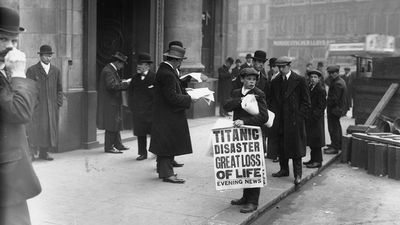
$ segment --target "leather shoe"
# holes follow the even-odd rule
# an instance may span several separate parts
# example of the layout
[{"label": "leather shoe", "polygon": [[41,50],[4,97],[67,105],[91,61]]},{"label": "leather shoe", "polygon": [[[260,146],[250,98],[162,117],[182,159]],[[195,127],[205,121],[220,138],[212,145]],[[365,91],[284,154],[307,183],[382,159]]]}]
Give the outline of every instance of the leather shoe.
[{"label": "leather shoe", "polygon": [[128,150],[129,150],[129,147],[127,147],[123,145],[120,146],[114,148],[116,148],[116,149],[121,151]]},{"label": "leather shoe", "polygon": [[172,166],[175,167],[183,167],[184,164],[177,163],[174,159],[172,162]]},{"label": "leather shoe", "polygon": [[231,201],[231,205],[242,205],[246,204],[246,200],[243,198],[239,199],[236,199]]},{"label": "leather shoe", "polygon": [[48,153],[44,154],[39,154],[39,159],[41,159],[45,160],[50,161],[54,160],[54,158],[50,157]]},{"label": "leather shoe", "polygon": [[309,168],[320,168],[321,167],[321,163],[315,162],[310,163],[312,164],[307,164],[306,167]]},{"label": "leather shoe", "polygon": [[136,160],[140,161],[143,160],[147,159],[147,156],[143,155],[141,155],[137,157]]},{"label": "leather shoe", "polygon": [[119,150],[114,148],[111,149],[107,150],[105,150],[105,153],[109,153],[118,154],[124,153]]},{"label": "leather shoe", "polygon": [[278,162],[279,162],[279,158],[276,158],[271,161],[275,163]]},{"label": "leather shoe", "polygon": [[303,162],[303,165],[308,165],[313,163],[314,162],[310,160],[306,162]]},{"label": "leather shoe", "polygon": [[285,177],[289,176],[289,172],[287,171],[280,170],[279,172],[275,173],[272,174],[272,177]]},{"label": "leather shoe", "polygon": [[338,152],[338,150],[333,148],[327,148],[329,149],[325,149],[324,152],[326,154],[337,154]]},{"label": "leather shoe", "polygon": [[174,174],[174,176],[171,176],[167,178],[163,178],[163,182],[175,183],[182,184],[186,181],[182,179],[177,178]]},{"label": "leather shoe", "polygon": [[257,205],[252,203],[248,203],[244,205],[240,210],[241,213],[249,213],[255,211],[257,209]]},{"label": "leather shoe", "polygon": [[301,182],[301,176],[296,176],[294,182],[295,185],[299,185]]}]

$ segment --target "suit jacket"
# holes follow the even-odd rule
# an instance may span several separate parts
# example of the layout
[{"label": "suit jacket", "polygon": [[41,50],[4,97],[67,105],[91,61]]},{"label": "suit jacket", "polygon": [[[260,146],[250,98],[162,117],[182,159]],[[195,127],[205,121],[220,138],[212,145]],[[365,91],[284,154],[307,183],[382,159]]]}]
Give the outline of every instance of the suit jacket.
[{"label": "suit jacket", "polygon": [[[233,111],[233,120],[239,120],[237,119],[243,120],[244,124],[249,125],[263,127],[264,123],[268,121],[268,117],[267,106],[264,93],[259,89],[255,87],[255,88],[251,90],[245,95],[242,94],[242,89],[235,89],[232,93],[232,97],[225,102],[224,106],[224,110],[229,111]],[[249,94],[255,94],[259,109],[259,115],[251,115],[241,107],[242,97],[243,97]]]},{"label": "suit jacket", "polygon": [[266,99],[267,103],[269,103],[269,96],[270,82],[266,73],[265,69],[262,69],[260,72],[260,76],[258,81],[257,82],[256,87],[257,87],[264,92]]},{"label": "suit jacket", "polygon": [[38,102],[33,115],[32,121],[29,125],[28,134],[30,144],[37,147],[56,147],[58,142],[59,108],[62,106],[63,100],[62,79],[60,71],[58,68],[50,64],[50,69],[47,75],[40,62],[27,69],[26,76],[36,82],[39,89]]},{"label": "suit jacket", "polygon": [[339,118],[345,115],[347,111],[347,106],[346,101],[347,103],[346,94],[346,85],[343,79],[338,76],[335,79],[331,80],[329,87],[327,101],[327,112],[328,116],[334,116]]},{"label": "suit jacket", "polygon": [[133,131],[136,136],[144,136],[151,133],[152,119],[152,112],[154,92],[155,73],[149,70],[143,81],[141,78],[142,74],[137,74],[133,77],[128,89],[129,103],[129,107],[132,113]]},{"label": "suit jacket", "polygon": [[309,114],[306,121],[307,145],[311,147],[321,147],[325,146],[325,138],[324,117],[324,113],[326,106],[326,92],[324,87],[319,83],[310,91],[311,106]]},{"label": "suit jacket", "polygon": [[186,109],[190,108],[191,102],[191,98],[182,86],[182,85],[175,70],[169,65],[165,63],[161,63],[156,74],[154,89],[153,111],[152,116],[153,120],[151,134],[151,141],[149,151],[159,156],[174,156],[188,154],[192,153],[192,148],[189,130],[186,115]]},{"label": "suit jacket", "polygon": [[41,187],[38,179],[32,167],[26,135],[25,125],[30,121],[37,99],[38,91],[34,81],[23,78],[12,78],[10,84],[1,73],[0,76],[0,185],[0,207],[3,207],[18,204],[41,193]]},{"label": "suit jacket", "polygon": [[241,81],[240,74],[240,68],[234,67],[236,68],[232,69],[232,92],[236,89],[242,88],[242,84],[243,85]]},{"label": "suit jacket", "polygon": [[291,75],[287,81],[287,86],[286,91],[282,90],[283,81],[282,74],[277,75],[277,77],[271,81],[270,98],[270,110],[275,113],[274,125],[273,125],[269,134],[270,139],[283,139],[283,149],[277,149],[279,156],[287,158],[300,158],[306,155],[306,140],[305,121],[310,105],[310,99],[308,87],[306,83],[305,78],[291,71]]},{"label": "suit jacket", "polygon": [[98,94],[97,117],[97,125],[98,129],[103,129],[114,132],[122,130],[122,96],[121,91],[127,89],[129,85],[128,83],[122,83],[120,77],[118,73],[111,65],[112,64],[107,64],[101,72],[98,82]]}]

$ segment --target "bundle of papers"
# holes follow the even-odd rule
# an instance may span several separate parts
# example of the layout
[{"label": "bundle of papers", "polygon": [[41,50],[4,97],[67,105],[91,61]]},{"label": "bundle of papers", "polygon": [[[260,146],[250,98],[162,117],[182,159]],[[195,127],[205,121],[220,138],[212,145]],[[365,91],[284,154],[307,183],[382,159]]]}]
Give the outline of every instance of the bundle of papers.
[{"label": "bundle of papers", "polygon": [[194,99],[200,99],[200,98],[204,99],[207,103],[209,105],[212,103],[210,102],[214,102],[214,97],[213,93],[215,93],[207,88],[199,88],[193,89],[189,88],[188,90],[187,88],[187,93]]},{"label": "bundle of papers", "polygon": [[183,79],[187,77],[188,76],[190,76],[199,82],[202,82],[201,77],[201,73],[197,73],[193,72],[194,73],[191,73],[181,76],[180,79]]}]

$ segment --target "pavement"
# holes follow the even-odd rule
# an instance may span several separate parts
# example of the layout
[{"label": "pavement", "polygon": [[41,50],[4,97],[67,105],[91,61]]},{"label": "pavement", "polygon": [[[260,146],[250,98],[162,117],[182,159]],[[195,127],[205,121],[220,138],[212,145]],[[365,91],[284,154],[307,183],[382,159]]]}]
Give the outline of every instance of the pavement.
[{"label": "pavement", "polygon": [[352,167],[348,164],[343,164],[336,161],[328,168],[313,178],[311,182],[307,182],[299,191],[292,194],[277,204],[272,208],[255,220],[251,225],[284,225],[288,224],[305,225],[337,224],[344,225],[364,224],[383,225],[391,225],[400,224],[400,182],[386,177],[374,176],[370,175],[363,169]]},{"label": "pavement", "polygon": [[[266,159],[267,185],[261,191],[258,210],[249,214],[243,214],[239,212],[240,207],[230,205],[231,199],[240,198],[242,194],[242,190],[215,191],[213,172],[213,158],[209,156],[207,147],[209,140],[210,130],[218,117],[205,118],[188,120],[192,139],[193,154],[176,157],[177,162],[185,163],[184,167],[175,169],[179,177],[186,180],[186,184],[174,184],[162,182],[158,177],[155,170],[155,158],[151,157],[143,161],[136,161],[137,153],[137,140],[131,137],[131,132],[124,132],[122,136],[125,140],[124,144],[132,148],[122,154],[105,154],[102,147],[88,150],[77,150],[69,152],[53,154],[55,161],[35,161],[33,164],[41,182],[43,191],[40,195],[28,201],[33,225],[134,225],[180,224],[189,225],[194,224],[227,225],[246,224],[295,190],[292,171],[289,177],[281,178],[274,178],[270,175],[280,169],[278,164]],[[303,184],[321,171],[328,165],[334,161],[337,155],[324,155],[323,167],[319,169],[313,169],[303,168]],[[342,120],[343,130],[354,121],[345,116]],[[307,161],[310,153],[302,160]],[[326,142],[330,143],[328,132]]]}]

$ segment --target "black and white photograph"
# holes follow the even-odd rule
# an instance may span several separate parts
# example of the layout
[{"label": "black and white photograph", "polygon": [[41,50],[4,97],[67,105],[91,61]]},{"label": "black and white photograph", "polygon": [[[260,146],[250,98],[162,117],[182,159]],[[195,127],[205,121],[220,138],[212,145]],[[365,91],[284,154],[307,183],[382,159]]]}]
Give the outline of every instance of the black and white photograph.
[{"label": "black and white photograph", "polygon": [[0,0],[0,225],[373,225],[400,225],[400,0]]}]

